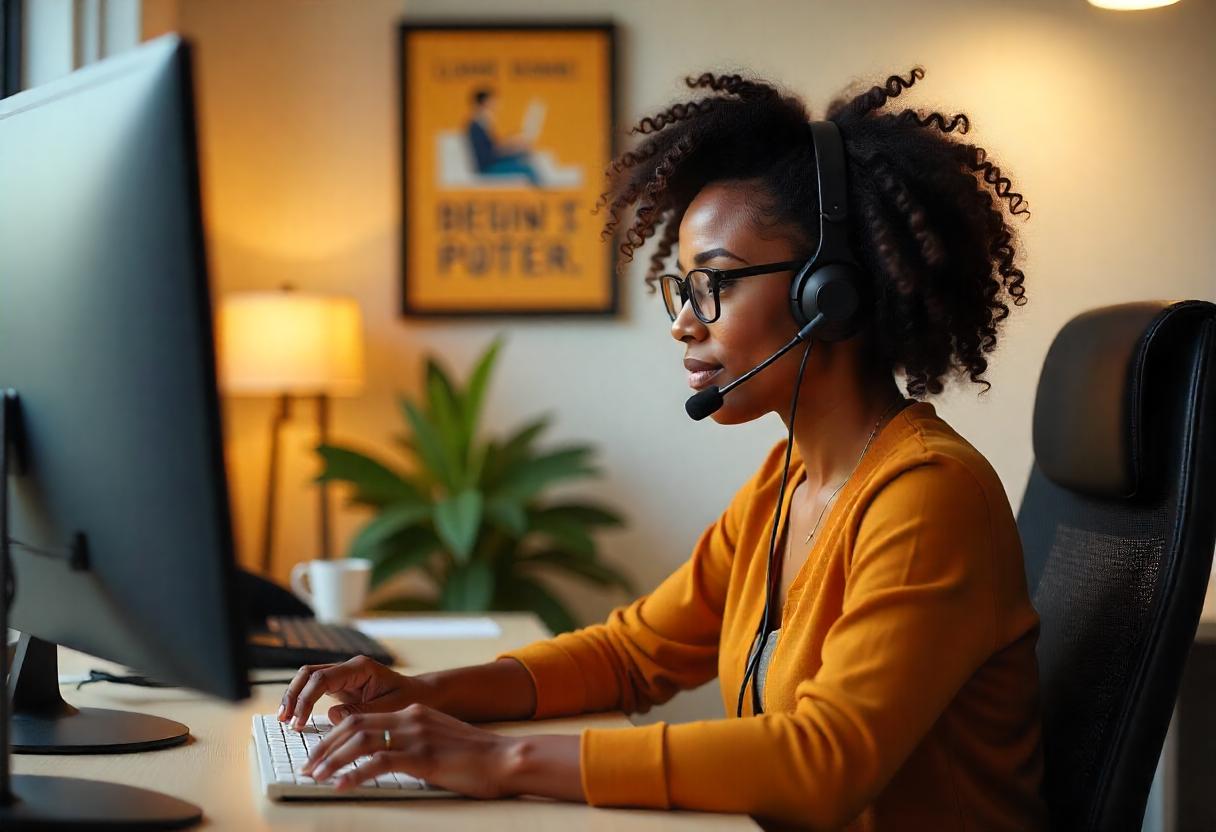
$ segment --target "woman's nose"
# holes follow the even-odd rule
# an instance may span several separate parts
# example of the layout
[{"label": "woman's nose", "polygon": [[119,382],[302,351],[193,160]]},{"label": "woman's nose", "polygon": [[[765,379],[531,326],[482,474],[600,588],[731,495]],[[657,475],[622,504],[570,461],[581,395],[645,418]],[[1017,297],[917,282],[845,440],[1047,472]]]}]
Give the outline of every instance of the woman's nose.
[{"label": "woman's nose", "polygon": [[692,309],[691,303],[686,300],[672,323],[671,332],[674,339],[682,342],[690,340],[695,341],[702,341],[708,334],[708,330],[705,324],[698,319]]}]

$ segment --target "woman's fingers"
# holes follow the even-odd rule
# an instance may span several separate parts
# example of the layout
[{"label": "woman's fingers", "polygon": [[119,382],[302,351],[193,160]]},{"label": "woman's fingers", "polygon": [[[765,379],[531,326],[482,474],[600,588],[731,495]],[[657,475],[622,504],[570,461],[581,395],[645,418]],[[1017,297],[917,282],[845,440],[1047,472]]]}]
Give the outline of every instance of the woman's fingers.
[{"label": "woman's fingers", "polygon": [[294,715],[298,696],[315,672],[322,669],[332,667],[331,663],[319,665],[304,665],[296,673],[283,696],[277,716],[280,722],[290,721]]},{"label": "woman's fingers", "polygon": [[[350,736],[361,730],[373,721],[379,722],[391,719],[391,715],[383,714],[354,714],[340,722],[336,724],[311,752],[302,770],[306,774],[311,773],[311,769],[326,758],[332,750],[344,743]],[[381,727],[381,736],[384,729]],[[386,724],[385,728],[391,727]]]},{"label": "woman's fingers", "polygon": [[[302,730],[318,699],[323,695],[333,695],[347,705],[357,705],[361,709],[376,706],[368,704],[381,701],[392,688],[392,681],[399,676],[368,657],[360,655],[339,664],[307,666],[298,673],[284,699],[284,715],[279,716],[281,721],[291,720],[294,730]],[[378,710],[390,710],[388,706],[374,708]],[[377,676],[382,677],[377,684]]]},{"label": "woman's fingers", "polygon": [[336,790],[342,790],[354,787],[378,776],[393,771],[408,773],[409,758],[407,754],[383,750],[373,753],[368,761],[362,764],[355,769],[340,776],[335,782]]},{"label": "woman's fingers", "polygon": [[347,736],[344,741],[333,747],[311,770],[311,776],[318,780],[324,780],[347,765],[354,762],[358,759],[387,749],[383,741],[383,731],[375,732],[380,735],[376,738],[368,731],[358,731]]},{"label": "woman's fingers", "polygon": [[347,702],[352,700],[342,691],[358,689],[366,683],[368,672],[367,666],[374,663],[363,655],[339,664],[321,666],[310,675],[299,692],[295,702],[293,728],[298,731],[303,729],[316,703],[322,695],[331,694],[337,696]]},{"label": "woman's fingers", "polygon": [[296,701],[292,726],[298,732],[303,729],[317,701],[324,695],[341,689],[349,680],[352,670],[344,663],[323,668],[312,673],[300,691]]},{"label": "woman's fingers", "polygon": [[360,710],[357,705],[349,703],[339,704],[329,708],[327,714],[329,720],[333,725],[337,725],[350,716],[360,712]]},{"label": "woman's fingers", "polygon": [[384,730],[392,730],[395,720],[392,714],[354,714],[333,728],[325,738],[314,748],[302,769],[302,773],[321,779],[362,755],[385,749]]}]

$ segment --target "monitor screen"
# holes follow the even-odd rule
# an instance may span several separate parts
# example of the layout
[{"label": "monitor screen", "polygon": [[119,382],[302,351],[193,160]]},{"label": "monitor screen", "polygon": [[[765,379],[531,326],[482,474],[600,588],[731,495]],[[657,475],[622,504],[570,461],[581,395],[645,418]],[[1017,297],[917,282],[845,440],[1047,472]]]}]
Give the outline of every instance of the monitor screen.
[{"label": "monitor screen", "polygon": [[39,638],[130,666],[161,681],[183,685],[230,699],[247,697],[244,627],[237,587],[214,358],[211,301],[205,262],[189,54],[185,43],[172,35],[0,102],[0,388],[12,388],[20,398],[20,470],[9,482],[10,540],[16,587],[9,625]]}]

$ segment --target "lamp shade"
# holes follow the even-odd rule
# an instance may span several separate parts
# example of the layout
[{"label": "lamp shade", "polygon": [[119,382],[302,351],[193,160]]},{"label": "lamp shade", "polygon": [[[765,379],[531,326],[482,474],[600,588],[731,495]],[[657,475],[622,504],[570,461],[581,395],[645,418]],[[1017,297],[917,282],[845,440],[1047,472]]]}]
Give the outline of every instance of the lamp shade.
[{"label": "lamp shade", "polygon": [[1090,4],[1100,8],[1116,10],[1139,10],[1163,7],[1171,5],[1180,0],[1089,0]]},{"label": "lamp shade", "polygon": [[342,396],[355,395],[363,385],[363,339],[360,309],[353,298],[293,291],[237,292],[223,297],[219,317],[219,371],[221,387],[228,393],[255,395],[306,395],[325,394]]}]

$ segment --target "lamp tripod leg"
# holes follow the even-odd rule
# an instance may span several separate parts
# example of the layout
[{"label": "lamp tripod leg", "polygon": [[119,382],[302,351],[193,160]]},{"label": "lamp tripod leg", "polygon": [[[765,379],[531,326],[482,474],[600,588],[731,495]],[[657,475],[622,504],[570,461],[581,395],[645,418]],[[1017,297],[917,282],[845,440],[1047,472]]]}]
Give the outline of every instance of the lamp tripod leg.
[{"label": "lamp tripod leg", "polygon": [[281,428],[290,416],[290,398],[286,393],[277,398],[270,429],[265,508],[261,560],[261,571],[263,575],[270,575],[273,564],[273,540],[275,521],[275,510],[277,499],[277,475]]},{"label": "lamp tripod leg", "polygon": [[[333,555],[332,539],[329,510],[328,489],[328,482],[323,480],[318,483],[319,491],[319,508],[318,506],[320,558],[327,559]],[[329,436],[329,398],[327,394],[322,393],[317,396],[317,411],[319,444],[324,445],[328,444]]]}]

